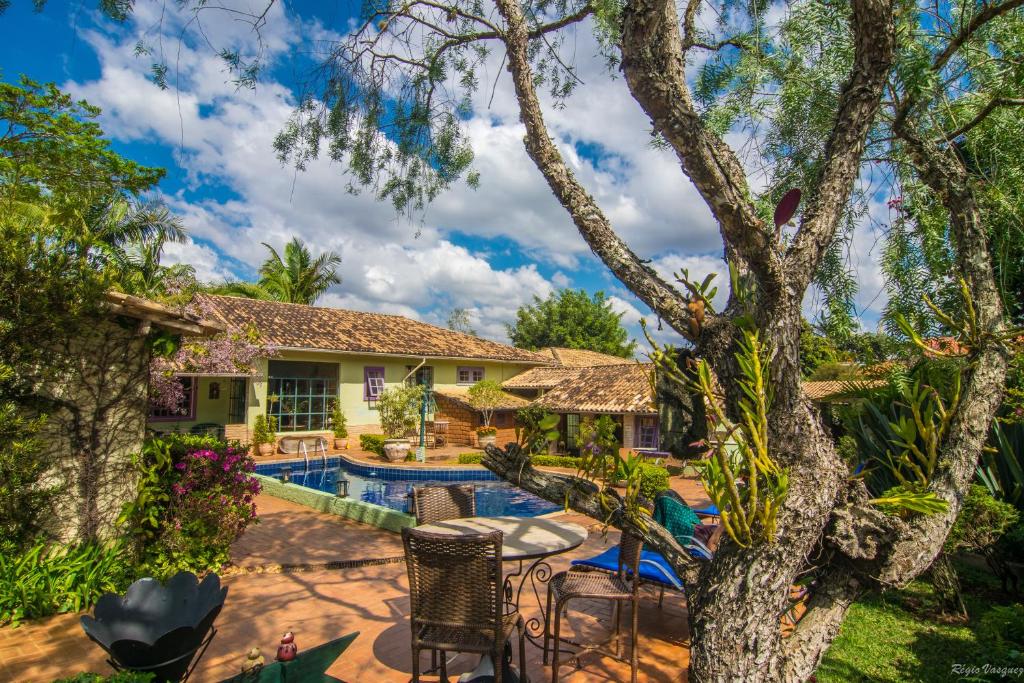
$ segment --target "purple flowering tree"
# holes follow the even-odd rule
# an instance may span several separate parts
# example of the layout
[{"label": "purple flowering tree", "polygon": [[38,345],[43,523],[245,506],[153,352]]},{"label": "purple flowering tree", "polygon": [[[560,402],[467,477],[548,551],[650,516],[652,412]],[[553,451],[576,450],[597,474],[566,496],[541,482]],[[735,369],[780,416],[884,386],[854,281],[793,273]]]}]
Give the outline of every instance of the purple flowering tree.
[{"label": "purple flowering tree", "polygon": [[[175,352],[169,356],[153,356],[150,367],[150,404],[153,409],[169,411],[180,411],[185,399],[184,388],[176,375],[180,373],[215,374],[230,373],[240,373],[258,376],[257,360],[275,355],[275,348],[262,342],[258,330],[249,326],[245,328],[230,328],[224,333],[207,339],[185,338]],[[202,296],[194,297],[182,307],[184,312],[206,318],[213,318],[211,306]]]}]

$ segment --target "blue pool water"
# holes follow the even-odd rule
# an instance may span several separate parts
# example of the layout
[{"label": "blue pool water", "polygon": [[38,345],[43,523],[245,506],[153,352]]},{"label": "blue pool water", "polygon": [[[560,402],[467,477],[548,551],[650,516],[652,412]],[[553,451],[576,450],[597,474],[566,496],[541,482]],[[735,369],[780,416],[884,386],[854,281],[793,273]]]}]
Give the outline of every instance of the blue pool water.
[{"label": "blue pool water", "polygon": [[310,471],[303,473],[304,462],[256,464],[255,473],[280,479],[283,467],[289,467],[291,483],[334,494],[337,490],[336,482],[341,471],[349,481],[349,498],[387,507],[409,513],[409,495],[413,486],[444,485],[455,483],[473,483],[476,488],[476,507],[478,516],[510,516],[531,517],[558,511],[560,507],[511,485],[487,470],[477,469],[421,469],[371,466],[351,463],[336,457],[327,459],[326,469],[322,460],[310,460]]}]

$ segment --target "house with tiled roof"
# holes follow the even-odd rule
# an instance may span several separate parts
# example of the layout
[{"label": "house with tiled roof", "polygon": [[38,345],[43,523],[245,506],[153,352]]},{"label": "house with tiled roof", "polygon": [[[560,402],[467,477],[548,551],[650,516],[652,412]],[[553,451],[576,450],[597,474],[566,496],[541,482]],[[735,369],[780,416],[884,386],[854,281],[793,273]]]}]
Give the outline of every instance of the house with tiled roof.
[{"label": "house with tiled roof", "polygon": [[[439,414],[436,419],[444,419],[445,396],[453,396],[452,408],[465,400],[464,391],[480,380],[491,379],[502,382],[532,368],[552,364],[551,357],[394,315],[203,294],[198,302],[207,317],[231,330],[257,329],[262,342],[275,349],[272,357],[258,360],[254,374],[181,375],[185,398],[177,410],[153,411],[148,424],[153,431],[215,431],[240,440],[248,440],[256,417],[263,414],[276,418],[278,436],[328,435],[333,407],[338,404],[346,415],[350,436],[381,432],[375,402],[384,389],[402,384],[426,384],[434,389]],[[496,413],[496,418],[511,428],[511,413],[526,401],[510,397],[518,403]]]},{"label": "house with tiled roof", "polygon": [[532,368],[502,383],[505,390],[530,400],[532,404],[560,416],[559,432],[562,436],[563,449],[571,452],[579,449],[578,438],[580,422],[601,415],[609,416],[615,423],[620,441],[625,448],[644,450],[660,450],[659,419],[652,388],[653,365],[584,350],[551,348],[538,351],[551,357],[558,365]]}]

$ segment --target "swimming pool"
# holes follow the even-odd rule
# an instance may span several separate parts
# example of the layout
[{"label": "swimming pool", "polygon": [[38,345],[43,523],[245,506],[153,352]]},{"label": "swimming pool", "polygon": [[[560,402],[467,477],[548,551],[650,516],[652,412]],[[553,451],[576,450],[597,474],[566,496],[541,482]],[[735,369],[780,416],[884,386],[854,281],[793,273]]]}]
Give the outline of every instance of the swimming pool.
[{"label": "swimming pool", "polygon": [[334,494],[337,490],[338,473],[342,471],[349,482],[349,498],[383,506],[403,512],[409,512],[409,495],[413,486],[444,485],[455,483],[471,483],[475,485],[477,514],[481,516],[510,516],[531,517],[558,511],[560,507],[512,485],[488,470],[480,469],[407,468],[393,467],[381,467],[357,464],[336,457],[327,459],[325,469],[323,460],[309,462],[309,471],[305,472],[303,461],[256,464],[255,473],[280,479],[284,468],[289,467],[291,483]]}]

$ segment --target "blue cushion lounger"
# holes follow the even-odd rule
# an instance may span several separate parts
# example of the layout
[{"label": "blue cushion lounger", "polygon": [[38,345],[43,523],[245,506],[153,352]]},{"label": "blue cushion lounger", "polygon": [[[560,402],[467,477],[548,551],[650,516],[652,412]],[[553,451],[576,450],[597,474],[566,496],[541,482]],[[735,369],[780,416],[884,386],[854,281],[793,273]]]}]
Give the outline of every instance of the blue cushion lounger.
[{"label": "blue cushion lounger", "polygon": [[692,510],[699,516],[714,517],[719,517],[720,513],[719,509],[713,504],[706,507]]},{"label": "blue cushion lounger", "polygon": [[[640,577],[642,581],[649,582],[677,590],[683,590],[683,583],[677,576],[668,562],[661,554],[654,551],[644,549],[641,554],[640,567]],[[595,569],[613,573],[618,571],[619,563],[619,547],[614,545],[595,557],[579,560],[573,560],[570,565]],[[685,546],[693,557],[706,560],[711,558],[711,551],[694,538]]]}]

